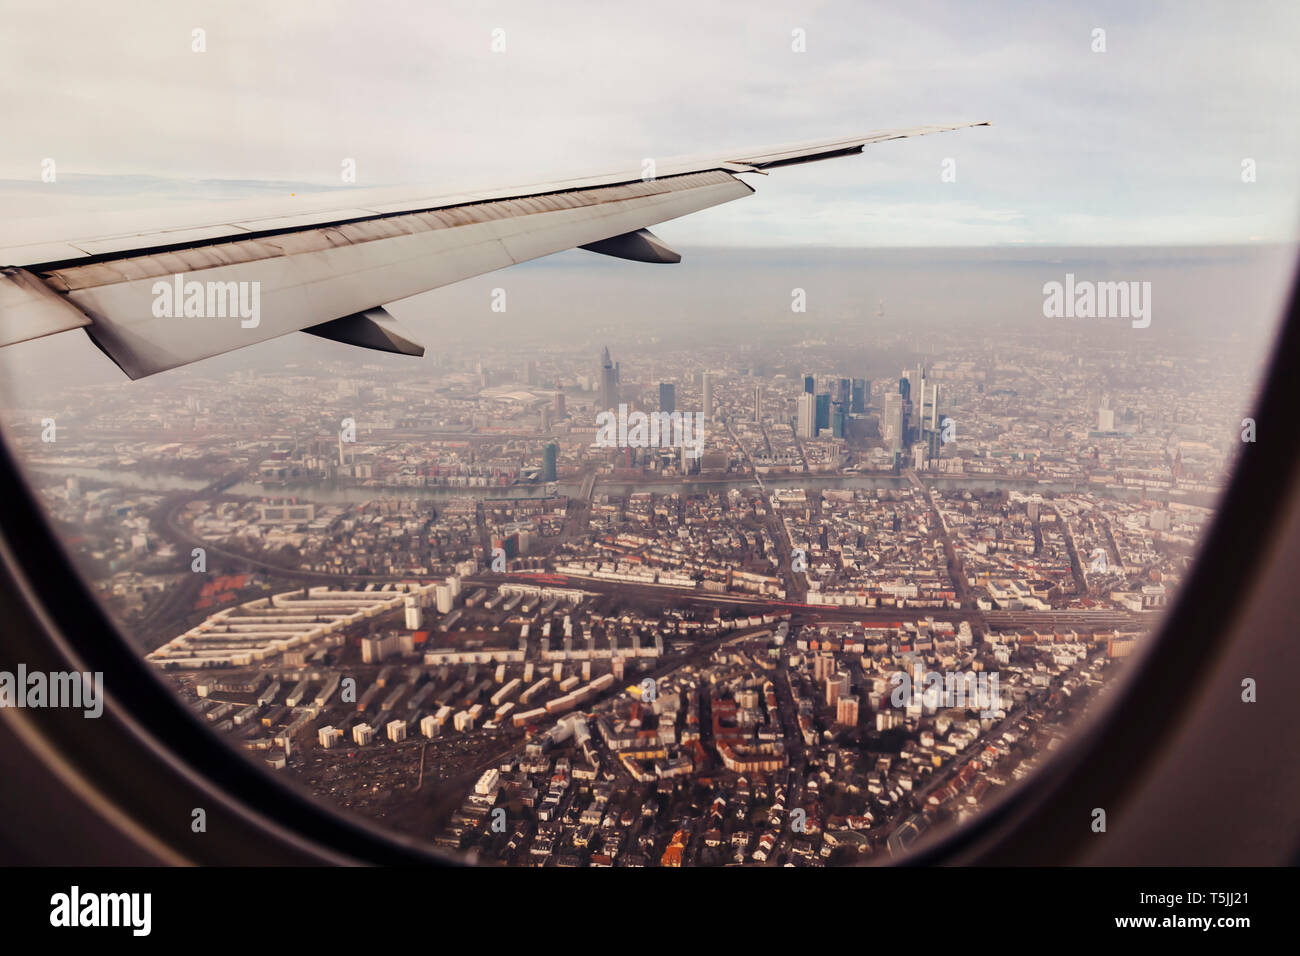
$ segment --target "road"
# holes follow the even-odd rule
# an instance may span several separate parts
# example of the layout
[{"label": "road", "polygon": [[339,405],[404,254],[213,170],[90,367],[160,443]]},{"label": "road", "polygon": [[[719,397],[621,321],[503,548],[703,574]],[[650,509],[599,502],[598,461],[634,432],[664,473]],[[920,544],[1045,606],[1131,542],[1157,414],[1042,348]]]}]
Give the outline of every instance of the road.
[{"label": "road", "polygon": [[962,607],[970,607],[974,605],[974,601],[969,591],[965,570],[941,511],[935,502],[931,490],[919,477],[913,469],[907,468],[903,473],[914,487],[925,499],[938,529],[947,560],[947,569],[955,590],[957,598]]},{"label": "road", "polygon": [[736,436],[728,421],[725,425],[729,437],[741,451],[750,469],[751,474],[760,492],[766,514],[765,526],[776,546],[779,572],[785,586],[787,596],[792,600],[800,602],[806,600],[808,590],[806,574],[794,572],[792,556],[793,547],[785,524],[778,516],[772,505],[770,494],[755,465],[748,447]]}]

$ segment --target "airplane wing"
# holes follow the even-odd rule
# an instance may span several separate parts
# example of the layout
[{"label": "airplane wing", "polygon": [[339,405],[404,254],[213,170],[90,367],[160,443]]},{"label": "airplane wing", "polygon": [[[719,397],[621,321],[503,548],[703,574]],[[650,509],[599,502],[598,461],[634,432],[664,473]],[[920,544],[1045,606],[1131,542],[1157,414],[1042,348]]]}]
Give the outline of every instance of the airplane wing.
[{"label": "airplane wing", "polygon": [[0,347],[80,327],[132,380],[300,330],[358,346],[419,356],[424,352],[384,309],[384,305],[458,281],[574,247],[645,262],[677,262],[681,258],[647,230],[651,226],[753,193],[737,175],[858,153],[872,143],[986,124],[966,123],[873,132],[860,136],[662,161],[648,179],[641,170],[440,196],[427,191],[359,190],[259,203],[254,212],[241,203],[226,203],[183,219],[97,235],[59,236],[0,247]]}]

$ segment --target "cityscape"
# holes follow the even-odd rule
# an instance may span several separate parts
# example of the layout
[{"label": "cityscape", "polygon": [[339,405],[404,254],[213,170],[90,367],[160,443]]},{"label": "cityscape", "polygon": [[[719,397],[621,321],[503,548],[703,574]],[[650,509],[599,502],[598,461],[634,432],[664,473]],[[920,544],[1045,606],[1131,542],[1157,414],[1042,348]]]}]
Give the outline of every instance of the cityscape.
[{"label": "cityscape", "polygon": [[0,174],[0,861],[20,873],[9,922],[43,934],[190,941],[214,917],[226,939],[374,940],[378,924],[348,881],[434,926],[490,926],[521,897],[438,882],[529,879],[527,909],[608,913],[615,938],[627,939],[622,887],[579,898],[543,871],[685,871],[868,870],[870,923],[951,940],[990,926],[1029,939],[1221,934],[1286,922],[1280,875],[1300,864],[1300,735],[1284,682],[1300,669],[1293,594],[1300,560],[1300,430],[1286,420],[1299,390],[1284,368],[1300,351],[1300,125],[1300,2],[1171,4],[762,3],[743,6],[487,3],[197,3],[152,7],[22,3],[0,36],[11,97]]},{"label": "cityscape", "polygon": [[[677,348],[644,340],[458,348],[403,367],[311,359],[215,374],[187,369],[166,381],[61,388],[61,408],[12,408],[5,420],[53,521],[126,637],[202,722],[270,770],[333,806],[473,862],[534,866],[840,865],[898,860],[919,840],[969,819],[1051,756],[1140,647],[1183,580],[1240,444],[1250,358],[1171,339],[1141,350],[986,334],[945,347],[942,337],[892,334],[847,350],[800,334],[781,346]],[[43,418],[55,419],[57,441],[42,440]]]}]

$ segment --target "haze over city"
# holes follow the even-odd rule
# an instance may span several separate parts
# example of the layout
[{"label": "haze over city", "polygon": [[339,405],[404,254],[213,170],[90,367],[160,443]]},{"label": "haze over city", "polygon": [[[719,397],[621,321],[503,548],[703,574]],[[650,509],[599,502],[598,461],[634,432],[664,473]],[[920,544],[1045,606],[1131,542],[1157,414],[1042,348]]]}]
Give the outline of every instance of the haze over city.
[{"label": "haze over city", "polygon": [[[0,162],[1,250],[17,250],[4,292],[58,332],[0,347],[0,426],[56,534],[129,646],[200,723],[263,770],[325,805],[462,860],[520,866],[828,866],[894,861],[979,815],[1033,774],[1086,724],[1177,601],[1242,449],[1256,440],[1254,402],[1293,277],[1300,178],[1294,4],[1268,3],[1236,18],[1196,5],[1073,4],[1058,10],[924,1],[890,13],[837,2],[798,12],[761,4],[741,18],[671,1],[652,17],[579,2],[572,11],[593,33],[524,3],[447,5],[436,20],[385,15],[407,6],[324,4],[318,19],[241,4],[218,8],[186,1],[143,19],[88,5],[77,18],[31,4],[21,34],[0,36],[0,80],[44,83],[48,96],[16,98]],[[267,342],[239,337],[240,316],[179,304],[187,275],[268,295]],[[354,202],[354,188],[431,184],[399,208]],[[676,155],[766,145],[663,176],[639,171]],[[803,145],[791,155],[767,147],[899,127],[908,137]],[[154,206],[181,232],[115,226]],[[548,175],[591,176],[615,168],[622,178],[558,186]],[[241,219],[241,201],[276,203],[272,218]],[[442,200],[468,180],[503,190]],[[230,202],[191,222],[191,202]],[[142,297],[157,278],[170,304]]]}]

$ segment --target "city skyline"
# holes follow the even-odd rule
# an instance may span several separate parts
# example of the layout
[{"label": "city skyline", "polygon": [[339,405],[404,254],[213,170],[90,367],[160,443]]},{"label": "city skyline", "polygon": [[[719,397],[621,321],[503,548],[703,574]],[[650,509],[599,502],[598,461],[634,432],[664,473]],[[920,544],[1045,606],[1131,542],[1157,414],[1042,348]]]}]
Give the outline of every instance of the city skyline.
[{"label": "city skyline", "polygon": [[[849,354],[787,325],[784,345],[692,348],[560,344],[522,350],[509,342],[369,370],[326,360],[215,374],[199,367],[122,387],[87,384],[64,391],[55,444],[11,411],[8,422],[58,527],[80,529],[79,561],[135,645],[208,725],[322,798],[443,848],[519,865],[825,865],[898,858],[918,841],[969,819],[1084,719],[1095,693],[1134,655],[1176,591],[1238,448],[1256,345],[1227,335],[1170,337],[1117,357],[1106,331],[1068,353],[1006,334],[908,352],[908,331],[878,330]],[[713,411],[699,458],[627,439],[601,448],[598,420],[607,400],[650,414],[703,413],[707,393]],[[814,435],[801,433],[798,411],[820,406],[826,419]],[[950,418],[953,441],[934,442]]]}]

